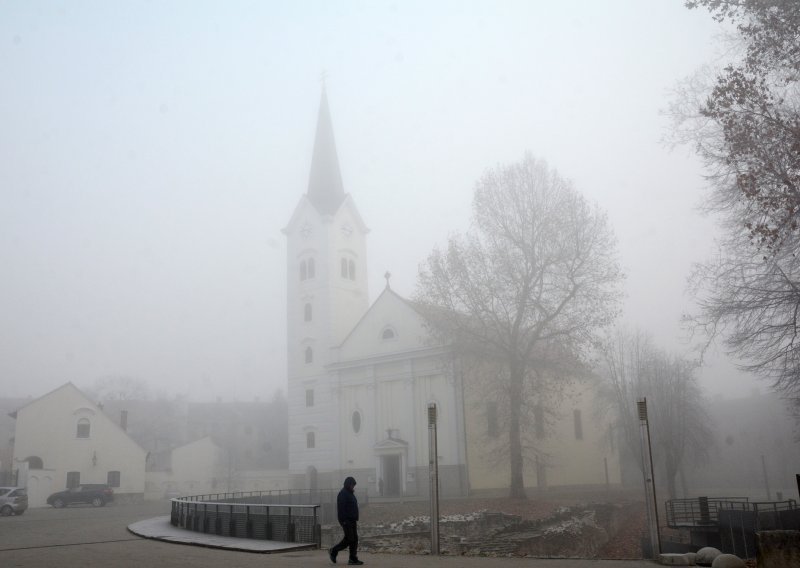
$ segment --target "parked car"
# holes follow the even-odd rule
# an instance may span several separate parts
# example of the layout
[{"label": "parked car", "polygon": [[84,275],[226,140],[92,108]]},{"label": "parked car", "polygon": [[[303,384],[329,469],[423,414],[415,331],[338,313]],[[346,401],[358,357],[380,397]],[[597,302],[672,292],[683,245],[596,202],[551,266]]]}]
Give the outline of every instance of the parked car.
[{"label": "parked car", "polygon": [[113,490],[110,486],[103,484],[82,484],[75,487],[51,494],[47,499],[47,503],[56,508],[60,508],[77,503],[90,504],[96,507],[104,506],[105,504],[114,500]]},{"label": "parked car", "polygon": [[25,512],[28,507],[28,498],[26,489],[17,487],[0,487],[0,516],[21,515]]}]

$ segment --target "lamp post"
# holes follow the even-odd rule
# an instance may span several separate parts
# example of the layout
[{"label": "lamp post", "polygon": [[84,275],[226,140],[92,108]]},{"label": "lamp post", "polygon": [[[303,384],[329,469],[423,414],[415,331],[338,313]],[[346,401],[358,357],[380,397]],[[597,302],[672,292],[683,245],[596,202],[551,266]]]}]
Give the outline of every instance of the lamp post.
[{"label": "lamp post", "polygon": [[660,551],[660,539],[658,521],[658,514],[653,462],[646,397],[637,401],[637,408],[640,425],[640,434],[642,453],[642,466],[646,494],[645,498],[653,560],[659,557]]},{"label": "lamp post", "polygon": [[428,403],[429,452],[430,517],[431,535],[431,555],[439,555],[439,502],[438,479],[438,458],[437,435],[437,408],[435,403]]}]

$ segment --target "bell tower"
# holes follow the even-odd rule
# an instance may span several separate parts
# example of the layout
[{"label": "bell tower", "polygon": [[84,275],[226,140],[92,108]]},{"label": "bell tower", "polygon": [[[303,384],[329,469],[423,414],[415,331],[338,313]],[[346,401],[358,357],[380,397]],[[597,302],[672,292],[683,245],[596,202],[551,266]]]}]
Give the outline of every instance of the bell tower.
[{"label": "bell tower", "polygon": [[339,443],[339,412],[338,396],[326,366],[337,361],[336,348],[368,309],[366,250],[366,235],[368,231],[350,195],[344,191],[326,93],[323,86],[319,110],[307,192],[301,197],[288,224],[283,231],[287,238],[287,334],[290,474],[294,488],[336,487],[340,484]]}]

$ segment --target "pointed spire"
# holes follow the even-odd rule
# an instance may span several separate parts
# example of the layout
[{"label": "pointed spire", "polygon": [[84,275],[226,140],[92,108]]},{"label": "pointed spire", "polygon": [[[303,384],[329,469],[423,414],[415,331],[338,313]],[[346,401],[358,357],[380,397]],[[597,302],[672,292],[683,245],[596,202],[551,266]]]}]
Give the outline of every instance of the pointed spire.
[{"label": "pointed spire", "polygon": [[332,125],[325,88],[323,84],[314,145],[307,196],[320,213],[334,214],[344,198],[344,192],[335,144]]}]

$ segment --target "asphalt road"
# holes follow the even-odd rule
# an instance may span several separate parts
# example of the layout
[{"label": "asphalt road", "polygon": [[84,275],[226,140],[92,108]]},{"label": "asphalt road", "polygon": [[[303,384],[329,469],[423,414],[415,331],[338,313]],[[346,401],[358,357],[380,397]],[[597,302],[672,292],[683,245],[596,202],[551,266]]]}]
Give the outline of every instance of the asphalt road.
[{"label": "asphalt road", "polygon": [[[28,510],[23,516],[0,517],[0,567],[61,568],[131,568],[191,566],[195,568],[277,567],[298,568],[311,568],[331,565],[324,551],[306,551],[267,555],[169,543],[138,537],[128,531],[127,526],[133,522],[169,514],[169,503],[165,501],[133,505],[114,504],[100,508],[77,506],[59,510],[50,508]],[[615,561],[441,557],[412,555],[362,554],[366,566],[380,566],[386,568],[479,568],[652,568],[656,565],[647,561]],[[339,565],[346,565],[346,556],[340,556]]]}]

